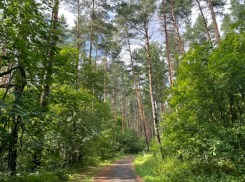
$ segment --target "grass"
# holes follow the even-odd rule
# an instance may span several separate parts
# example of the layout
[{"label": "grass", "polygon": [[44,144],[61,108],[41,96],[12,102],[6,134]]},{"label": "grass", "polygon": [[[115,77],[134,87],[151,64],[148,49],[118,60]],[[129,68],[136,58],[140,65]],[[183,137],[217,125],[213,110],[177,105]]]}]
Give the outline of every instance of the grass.
[{"label": "grass", "polygon": [[160,182],[160,178],[155,175],[154,170],[154,164],[155,166],[154,158],[152,154],[147,154],[143,153],[139,155],[134,159],[135,169],[135,173],[140,176],[146,181],[144,182]]},{"label": "grass", "polygon": [[91,182],[94,178],[96,176],[107,166],[112,163],[120,159],[130,156],[131,155],[120,155],[112,159],[103,161],[97,161],[99,162],[95,165],[97,166],[91,166],[85,169],[76,169],[73,174],[70,174],[69,177],[69,182]]}]

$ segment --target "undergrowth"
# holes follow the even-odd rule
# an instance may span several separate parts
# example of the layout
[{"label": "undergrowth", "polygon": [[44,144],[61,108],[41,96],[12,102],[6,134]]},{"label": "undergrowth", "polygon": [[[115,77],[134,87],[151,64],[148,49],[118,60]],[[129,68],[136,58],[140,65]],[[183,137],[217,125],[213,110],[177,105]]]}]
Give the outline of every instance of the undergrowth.
[{"label": "undergrowth", "polygon": [[194,172],[197,171],[197,167],[194,162],[186,162],[176,157],[172,156],[168,156],[163,159],[159,156],[151,154],[147,154],[141,153],[138,157],[134,159],[135,168],[136,170],[136,174],[141,176],[146,182],[167,182],[171,181],[176,182],[237,182],[241,182],[245,181],[243,178],[225,174],[221,172],[219,173],[214,172],[209,174],[198,175]]},{"label": "undergrowth", "polygon": [[99,174],[103,169],[103,168],[117,160],[124,158],[131,155],[126,155],[118,154],[113,158],[106,160],[98,160],[94,163],[86,167],[75,165],[75,166],[63,169],[58,169],[48,172],[47,171],[39,172],[28,174],[17,174],[17,176],[11,176],[7,174],[1,174],[1,171],[0,174],[0,182],[91,182],[97,174]]},{"label": "undergrowth", "polygon": [[160,178],[156,175],[153,168],[155,164],[155,158],[150,154],[141,153],[141,154],[137,156],[134,160],[135,168],[135,173],[140,176],[147,182],[160,182]]}]

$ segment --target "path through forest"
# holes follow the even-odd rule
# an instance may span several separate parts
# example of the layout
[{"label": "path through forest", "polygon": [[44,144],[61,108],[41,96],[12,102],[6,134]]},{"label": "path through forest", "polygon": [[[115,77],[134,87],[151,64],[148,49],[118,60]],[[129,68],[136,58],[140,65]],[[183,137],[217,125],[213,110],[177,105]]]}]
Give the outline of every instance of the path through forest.
[{"label": "path through forest", "polygon": [[93,182],[144,182],[144,180],[140,177],[135,175],[134,168],[135,170],[134,165],[132,161],[136,156],[132,156],[119,160],[108,166],[95,178]]}]

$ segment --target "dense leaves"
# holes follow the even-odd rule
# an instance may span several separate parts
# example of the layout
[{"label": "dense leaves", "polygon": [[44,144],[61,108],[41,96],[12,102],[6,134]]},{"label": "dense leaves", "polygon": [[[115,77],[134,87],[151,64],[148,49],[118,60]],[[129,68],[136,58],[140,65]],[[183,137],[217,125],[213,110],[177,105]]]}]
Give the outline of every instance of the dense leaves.
[{"label": "dense leaves", "polygon": [[196,45],[186,54],[178,71],[178,78],[171,90],[172,96],[170,102],[171,107],[176,109],[177,112],[170,113],[165,115],[165,130],[163,134],[164,142],[164,154],[168,156],[175,151],[175,155],[180,154],[182,161],[191,161],[191,165],[184,170],[192,170],[195,175],[202,175],[213,176],[217,175],[217,179],[222,177],[222,174],[229,174],[239,179],[243,179],[244,169],[243,165],[245,147],[243,134],[244,132],[244,83],[244,51],[245,37],[244,33],[238,34],[228,34],[217,49],[211,51],[211,44]]},{"label": "dense leaves", "polygon": [[[239,0],[231,0],[227,7],[224,0],[190,0],[142,1],[67,0],[64,4],[66,9],[73,12],[76,26],[68,27],[65,15],[59,15],[60,1],[16,0],[0,1],[0,155],[0,181],[68,181],[74,168],[84,169],[90,165],[95,165],[101,160],[111,159],[118,154],[136,154],[150,146],[151,157],[139,157],[151,160],[141,167],[150,169],[149,174],[154,175],[158,181],[244,181],[245,130],[244,115],[245,73],[244,46],[245,42],[244,25],[244,2]],[[221,34],[219,30],[220,21],[217,16],[222,16]],[[228,7],[229,11],[222,12]]]}]

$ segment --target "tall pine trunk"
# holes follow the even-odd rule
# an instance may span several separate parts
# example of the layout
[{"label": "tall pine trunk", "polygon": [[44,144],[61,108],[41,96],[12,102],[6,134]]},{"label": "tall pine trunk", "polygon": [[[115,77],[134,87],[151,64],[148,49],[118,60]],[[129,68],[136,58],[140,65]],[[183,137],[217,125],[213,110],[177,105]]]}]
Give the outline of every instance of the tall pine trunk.
[{"label": "tall pine trunk", "polygon": [[[54,56],[54,52],[51,47],[48,63],[43,67],[46,69],[46,70],[43,81],[44,81],[43,92],[41,96],[41,105],[43,108],[47,107],[48,103],[47,100],[49,96],[50,87],[51,81],[52,71],[53,67],[52,60]],[[53,5],[52,17],[51,22],[51,46],[56,46],[56,42],[55,39],[57,32],[58,16],[59,4],[59,0],[54,0]],[[34,152],[33,157],[33,161],[35,165],[33,168],[33,170],[38,166],[42,165],[41,164],[41,161],[42,149],[40,148],[35,151]],[[41,144],[39,145],[42,145],[42,139],[39,140]],[[45,109],[44,110],[45,112]]]},{"label": "tall pine trunk", "polygon": [[127,39],[128,45],[130,56],[131,66],[133,74],[134,83],[136,92],[137,99],[140,112],[140,114],[142,122],[143,131],[146,145],[147,151],[148,153],[149,149],[148,138],[146,132],[146,124],[144,119],[144,115],[143,112],[144,114],[143,107],[141,101],[140,95],[139,94],[137,82],[134,68],[131,49],[129,38],[128,36],[128,32],[126,29]]},{"label": "tall pine trunk", "polygon": [[168,0],[170,1],[170,5],[172,14],[173,22],[175,29],[176,34],[179,46],[181,55],[183,56],[185,52],[184,50],[184,46],[183,46],[179,32],[177,23],[176,19],[173,5],[172,0]]},{"label": "tall pine trunk", "polygon": [[[45,66],[46,71],[44,77],[44,82],[43,93],[41,97],[41,103],[42,107],[46,107],[47,105],[47,101],[46,99],[48,98],[50,89],[50,83],[52,72],[52,61],[54,54],[52,50],[51,51],[50,56],[50,60],[48,62]],[[52,38],[51,42],[52,46],[55,46],[56,44],[54,37],[56,36],[57,26],[58,20],[58,16],[59,0],[54,0],[53,6],[52,21],[51,29],[52,33],[51,40]]]},{"label": "tall pine trunk", "polygon": [[[79,45],[80,33],[79,29],[80,27],[80,0],[77,0],[77,25],[76,40],[76,48],[79,52],[80,50],[80,43]],[[79,64],[77,61],[76,66],[76,77],[75,84],[79,83],[78,82],[78,70]]]},{"label": "tall pine trunk", "polygon": [[126,107],[127,115],[127,129],[129,129],[129,122],[130,114],[129,113],[130,107],[129,103],[130,105],[129,100],[127,100],[126,104],[127,102],[127,109]]},{"label": "tall pine trunk", "polygon": [[79,52],[80,48],[80,43],[79,45],[80,33],[79,29],[80,27],[80,0],[77,0],[77,25],[76,40],[76,47]]},{"label": "tall pine trunk", "polygon": [[93,29],[94,15],[94,4],[95,6],[94,1],[96,0],[92,0],[92,8],[91,23],[91,28],[90,43],[89,58],[89,62],[91,65],[92,55],[92,50],[93,38],[92,34],[93,36]]},{"label": "tall pine trunk", "polygon": [[113,110],[114,116],[114,120],[116,123],[117,115],[117,92],[115,88],[114,91],[114,103]]},{"label": "tall pine trunk", "polygon": [[208,37],[209,41],[212,43],[211,37],[208,29],[206,20],[203,13],[199,0],[196,0],[197,3],[202,17],[205,27]]},{"label": "tall pine trunk", "polygon": [[170,52],[169,48],[168,35],[167,25],[166,16],[165,8],[164,4],[164,0],[162,2],[162,4],[164,9],[163,10],[164,15],[163,13],[164,23],[164,28],[166,43],[167,57],[168,61],[169,75],[170,84],[174,83],[173,82],[173,75],[172,66]]},{"label": "tall pine trunk", "polygon": [[105,57],[104,61],[105,59],[104,68],[104,102],[106,102],[107,96],[106,89],[106,85],[107,71],[107,53],[106,53]]},{"label": "tall pine trunk", "polygon": [[213,22],[215,32],[217,43],[218,41],[218,46],[220,41],[220,36],[218,26],[216,20],[215,14],[213,8],[211,0],[208,0],[209,7],[210,9]]},{"label": "tall pine trunk", "polygon": [[122,83],[121,85],[121,109],[122,115],[121,113],[122,121],[122,132],[124,136],[124,109],[123,96],[123,92]]},{"label": "tall pine trunk", "polygon": [[152,107],[153,120],[155,125],[154,124],[155,133],[157,140],[157,142],[159,146],[161,151],[162,151],[161,142],[159,131],[159,128],[157,115],[155,103],[153,87],[153,83],[152,66],[151,59],[150,46],[149,41],[148,30],[146,20],[144,20],[145,38],[146,42],[147,56],[149,72],[149,79],[150,95],[151,99]]}]

